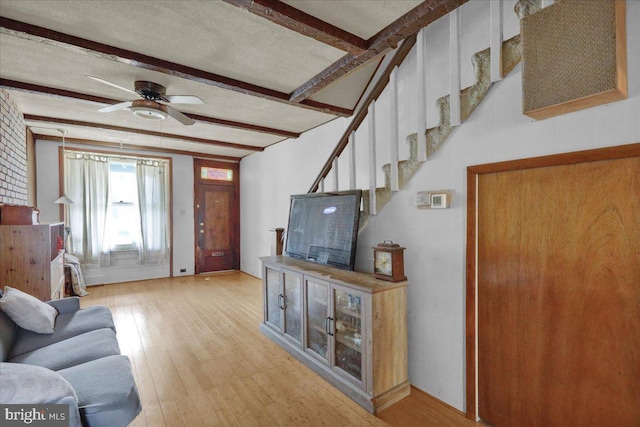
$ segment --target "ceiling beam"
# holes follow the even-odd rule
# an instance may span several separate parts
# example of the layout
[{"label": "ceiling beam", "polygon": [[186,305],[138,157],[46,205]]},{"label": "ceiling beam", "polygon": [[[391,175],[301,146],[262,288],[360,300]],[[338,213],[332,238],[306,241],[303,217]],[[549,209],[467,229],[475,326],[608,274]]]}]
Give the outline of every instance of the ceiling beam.
[{"label": "ceiling beam", "polygon": [[303,102],[313,95],[345,75],[379,55],[383,54],[396,47],[400,41],[415,34],[422,28],[460,6],[469,0],[425,0],[425,1],[392,23],[368,40],[368,49],[360,55],[347,54],[330,66],[299,87],[291,93],[290,101]]},{"label": "ceiling beam", "polygon": [[322,43],[326,44],[354,55],[359,55],[365,52],[368,46],[367,41],[351,33],[330,24],[304,12],[278,0],[223,0],[226,2],[235,6],[239,7],[279,25],[303,35],[310,37]]},{"label": "ceiling beam", "polygon": [[[238,162],[242,159],[240,157],[224,156],[187,151],[140,145],[130,144],[123,144],[105,141],[70,138],[65,137],[65,143],[93,146],[106,147],[128,150],[144,151],[157,152],[169,154],[185,155],[194,157],[215,159]],[[39,134],[34,134],[34,140],[39,140],[57,142],[62,142],[62,137]]]},{"label": "ceiling beam", "polygon": [[101,104],[106,104],[110,105],[122,102],[121,100],[118,100],[81,93],[39,85],[18,81],[8,79],[0,78],[0,87],[10,90],[14,90],[39,95],[47,95],[52,97],[79,100]]},{"label": "ceiling beam", "polygon": [[235,149],[253,151],[264,151],[263,147],[240,144],[194,137],[170,134],[160,132],[117,126],[103,124],[50,117],[25,114],[24,121],[35,121],[40,122],[62,124],[72,126],[77,126],[132,133],[171,139],[181,140],[189,142],[211,145]]},{"label": "ceiling beam", "polygon": [[306,100],[299,102],[290,100],[289,94],[284,93],[227,77],[135,52],[74,36],[4,17],[0,17],[0,27],[4,28],[3,33],[13,35],[37,42],[43,42],[58,47],[67,48],[72,45],[74,52],[83,52],[90,55],[140,68],[165,74],[195,82],[273,101],[337,116],[349,116],[353,112],[347,109],[311,100]]},{"label": "ceiling beam", "polygon": [[216,118],[189,113],[183,113],[188,117],[197,122],[213,124],[238,129],[279,136],[290,138],[298,138],[301,133],[257,125],[242,122],[238,122],[229,120]]},{"label": "ceiling beam", "polygon": [[[17,81],[0,78],[0,87],[39,95],[46,95],[54,97],[86,101],[94,103],[112,105],[123,101],[66,90]],[[300,137],[300,133],[245,123],[187,113],[183,113],[195,121],[209,124],[213,124],[238,129],[292,138]]]}]

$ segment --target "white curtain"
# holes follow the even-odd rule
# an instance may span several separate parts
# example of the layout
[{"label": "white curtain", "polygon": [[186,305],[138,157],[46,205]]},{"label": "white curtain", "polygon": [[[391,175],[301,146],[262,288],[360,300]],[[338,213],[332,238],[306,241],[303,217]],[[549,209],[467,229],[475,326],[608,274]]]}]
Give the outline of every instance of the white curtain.
[{"label": "white curtain", "polygon": [[140,264],[165,262],[169,252],[169,201],[168,162],[161,160],[138,159],[137,166],[138,196],[138,204],[140,215],[141,240],[139,248]]},{"label": "white curtain", "polygon": [[65,172],[64,177],[67,194],[75,203],[68,205],[69,223],[71,227],[71,243],[70,252],[76,255],[80,260],[82,264],[104,264],[103,246],[109,201],[109,168],[108,157],[102,155],[69,151],[65,152],[64,161]]}]

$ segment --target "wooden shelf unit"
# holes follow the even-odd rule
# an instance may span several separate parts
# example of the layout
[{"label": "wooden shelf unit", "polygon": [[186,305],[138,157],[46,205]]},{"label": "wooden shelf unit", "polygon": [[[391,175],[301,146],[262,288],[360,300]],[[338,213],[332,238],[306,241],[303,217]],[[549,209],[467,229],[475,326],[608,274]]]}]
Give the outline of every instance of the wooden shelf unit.
[{"label": "wooden shelf unit", "polygon": [[58,251],[58,238],[64,239],[64,223],[53,223],[51,224],[23,225],[0,225],[0,287],[9,286],[23,291],[43,301],[64,297],[64,251]]},{"label": "wooden shelf unit", "polygon": [[[374,279],[371,274],[346,271],[284,256],[261,257],[264,298],[264,319],[260,326],[262,333],[363,407],[374,414],[395,403],[410,394],[410,385],[408,380],[407,297],[407,281],[393,283]],[[292,301],[284,297],[287,275],[301,278],[300,300]],[[300,323],[303,329],[300,337],[293,338],[286,328],[285,323]],[[326,317],[321,317],[319,312],[318,307],[326,308]],[[300,316],[292,322],[291,315]],[[292,313],[289,307],[297,307]],[[347,295],[349,306],[344,302]],[[326,299],[319,297],[326,294]]]}]

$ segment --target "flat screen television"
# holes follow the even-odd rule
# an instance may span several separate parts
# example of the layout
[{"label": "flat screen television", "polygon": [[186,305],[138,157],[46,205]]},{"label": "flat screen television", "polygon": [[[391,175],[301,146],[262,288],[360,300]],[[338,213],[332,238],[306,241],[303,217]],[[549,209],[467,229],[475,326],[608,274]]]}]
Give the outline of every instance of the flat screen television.
[{"label": "flat screen television", "polygon": [[291,196],[290,205],[289,219],[285,242],[285,255],[320,264],[328,265],[347,270],[354,270],[357,238],[362,191],[358,190],[326,193],[311,193]]}]

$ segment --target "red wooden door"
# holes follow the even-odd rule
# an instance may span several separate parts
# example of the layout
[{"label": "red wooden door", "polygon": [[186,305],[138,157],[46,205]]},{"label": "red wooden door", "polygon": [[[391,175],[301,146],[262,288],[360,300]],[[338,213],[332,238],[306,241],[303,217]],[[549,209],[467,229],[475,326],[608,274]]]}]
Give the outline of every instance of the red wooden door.
[{"label": "red wooden door", "polygon": [[640,157],[629,158],[479,175],[478,183],[478,389],[479,415],[482,420],[496,427],[531,426],[599,426],[640,427]]},{"label": "red wooden door", "polygon": [[195,269],[196,273],[200,273],[239,269],[240,254],[239,223],[238,164],[195,159],[194,164],[195,169],[196,219],[196,265]]}]

